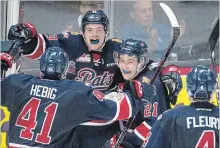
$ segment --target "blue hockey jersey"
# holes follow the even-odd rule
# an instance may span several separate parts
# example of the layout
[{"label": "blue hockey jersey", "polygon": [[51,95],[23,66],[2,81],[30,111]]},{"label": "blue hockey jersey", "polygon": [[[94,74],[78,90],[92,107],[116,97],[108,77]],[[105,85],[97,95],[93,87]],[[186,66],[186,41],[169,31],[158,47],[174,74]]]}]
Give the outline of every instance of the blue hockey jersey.
[{"label": "blue hockey jersey", "polygon": [[112,83],[114,74],[115,73],[116,65],[113,58],[113,53],[116,48],[123,42],[119,39],[111,39],[107,40],[102,50],[102,52],[92,51],[89,52],[84,40],[83,36],[79,33],[73,32],[74,33],[67,32],[69,33],[63,33],[56,35],[48,35],[46,36],[42,34],[38,34],[36,38],[32,38],[32,40],[22,46],[23,50],[23,54],[27,57],[33,59],[39,59],[43,52],[49,47],[54,46],[58,46],[64,49],[68,55],[70,59],[68,66],[69,66],[67,74],[67,79],[70,79],[83,82],[92,86],[93,88],[98,89],[106,90]]},{"label": "blue hockey jersey", "polygon": [[[153,84],[155,89],[154,90],[154,94],[149,93],[148,84],[154,73],[157,66],[157,64],[152,61],[150,61],[147,65],[134,79],[139,81],[143,84],[142,85],[144,96],[142,100],[141,99],[142,105],[142,106],[139,111],[131,128],[132,132],[128,133],[125,137],[124,141],[131,143],[134,147],[140,147],[143,145],[147,138],[149,134],[151,128],[154,123],[159,115],[170,108],[170,106],[167,98],[167,92],[164,84],[161,80],[160,75],[158,75],[154,83]],[[117,80],[116,78],[112,87],[111,85],[111,90],[118,91],[122,91],[123,89],[124,81],[125,81],[122,76],[120,70],[116,70],[116,72]],[[126,120],[122,125],[120,122],[121,129],[125,128],[122,126],[126,125]],[[153,95],[153,97],[149,96]],[[154,99],[149,99],[152,98]]]},{"label": "blue hockey jersey", "polygon": [[146,148],[157,148],[161,147],[168,148],[178,148],[176,147],[185,148],[191,148],[195,147],[202,148],[206,147],[211,148],[215,148],[219,147],[219,135],[220,125],[219,112],[219,108],[207,102],[196,102],[188,106],[178,107],[168,111],[159,116],[158,119],[153,126],[151,130],[151,134],[147,144]]},{"label": "blue hockey jersey", "polygon": [[[19,147],[31,146],[42,147],[48,147],[57,148],[65,146],[66,147],[72,147],[72,143],[71,136],[74,136],[69,132],[75,127],[80,124],[95,126],[100,126],[109,124],[117,120],[125,119],[131,117],[138,109],[140,104],[138,100],[133,99],[128,93],[122,93],[119,95],[114,93],[110,93],[106,95],[99,91],[87,87],[82,83],[69,80],[61,80],[57,81],[49,80],[44,80],[34,76],[23,74],[14,74],[2,80],[1,83],[2,88],[1,95],[1,105],[7,107],[11,114],[9,123],[10,128],[8,133],[10,146]],[[117,95],[117,99],[114,98]]]}]

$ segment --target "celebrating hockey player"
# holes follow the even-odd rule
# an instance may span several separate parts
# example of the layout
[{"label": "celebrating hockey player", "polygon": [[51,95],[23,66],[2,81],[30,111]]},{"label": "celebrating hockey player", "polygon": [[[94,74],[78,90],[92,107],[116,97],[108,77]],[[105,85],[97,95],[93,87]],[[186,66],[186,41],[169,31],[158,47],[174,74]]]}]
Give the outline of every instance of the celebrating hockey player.
[{"label": "celebrating hockey player", "polygon": [[101,9],[96,11],[88,11],[84,16],[82,20],[81,27],[81,33],[72,32],[63,33],[56,35],[45,35],[38,33],[34,25],[30,23],[26,23],[14,25],[10,28],[8,36],[9,40],[19,39],[24,40],[23,49],[23,54],[27,57],[33,59],[39,59],[45,50],[47,48],[51,46],[58,46],[62,48],[66,51],[69,56],[70,60],[68,64],[67,79],[73,79],[77,81],[81,81],[86,83],[97,89],[106,89],[112,84],[113,78],[115,71],[116,66],[114,63],[113,54],[113,50],[117,48],[120,45],[121,41],[120,39],[108,39],[108,29],[109,21],[107,17]]},{"label": "celebrating hockey player", "polygon": [[[142,99],[141,85],[135,81],[130,83],[130,87],[123,93],[113,92],[104,94],[98,90],[94,90],[90,87],[85,86],[84,83],[72,81],[73,80],[59,80],[65,78],[67,70],[68,56],[64,51],[64,50],[58,47],[49,47],[41,57],[40,62],[40,69],[42,73],[42,78],[25,74],[14,74],[7,77],[1,81],[2,90],[1,93],[1,105],[7,107],[10,112],[10,127],[8,135],[9,139],[9,147],[57,147],[55,148],[63,147],[73,147],[71,137],[73,134],[71,132],[73,128],[80,124],[91,125],[97,125],[102,126],[113,122],[131,117],[139,108],[140,104],[138,99]],[[150,90],[153,94],[153,86],[148,85]]]},{"label": "celebrating hockey player", "polygon": [[[182,88],[182,83],[179,70],[179,66],[171,65],[164,68],[162,72],[157,78],[154,84],[156,86],[155,90],[155,94],[152,100],[147,99],[150,97],[143,98],[142,101],[143,106],[137,116],[131,128],[127,134],[127,135],[120,146],[127,147],[141,147],[143,143],[146,139],[151,127],[155,121],[158,115],[169,109],[169,103],[175,104],[178,94]],[[114,56],[116,62],[124,79],[129,80],[137,80],[143,83],[142,84],[144,95],[148,94],[148,87],[145,88],[148,84],[155,71],[157,65],[147,56],[148,52],[148,47],[145,42],[140,40],[128,39],[123,42],[119,48],[115,51]],[[124,83],[117,77],[118,82],[116,82],[116,86],[113,90],[115,89],[122,92]],[[118,135],[115,135],[109,142],[105,147],[109,147],[114,146]],[[120,121],[120,127],[122,131],[124,128],[125,122]],[[166,88],[164,84],[168,87],[169,95],[167,93]]]},{"label": "celebrating hockey player", "polygon": [[212,70],[207,67],[203,65],[199,65],[194,68],[188,73],[186,83],[187,81],[187,91],[191,104],[188,106],[179,107],[168,111],[159,116],[158,119],[153,126],[150,133],[151,133],[149,140],[146,147],[149,148],[155,148],[164,147],[168,148],[185,147],[192,147],[205,148],[203,147],[211,148],[215,148],[219,147],[219,133],[220,127],[219,112],[219,108],[210,103],[213,98],[213,94],[216,89],[216,74]]}]

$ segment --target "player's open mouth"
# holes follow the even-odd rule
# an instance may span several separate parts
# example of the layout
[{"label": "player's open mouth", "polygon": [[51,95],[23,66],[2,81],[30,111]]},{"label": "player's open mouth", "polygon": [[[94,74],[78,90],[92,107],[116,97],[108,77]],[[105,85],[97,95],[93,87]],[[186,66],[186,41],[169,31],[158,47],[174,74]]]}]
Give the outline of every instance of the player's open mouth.
[{"label": "player's open mouth", "polygon": [[91,44],[98,44],[99,42],[99,40],[97,39],[90,39]]},{"label": "player's open mouth", "polygon": [[132,72],[127,70],[122,70],[124,74],[130,74]]}]

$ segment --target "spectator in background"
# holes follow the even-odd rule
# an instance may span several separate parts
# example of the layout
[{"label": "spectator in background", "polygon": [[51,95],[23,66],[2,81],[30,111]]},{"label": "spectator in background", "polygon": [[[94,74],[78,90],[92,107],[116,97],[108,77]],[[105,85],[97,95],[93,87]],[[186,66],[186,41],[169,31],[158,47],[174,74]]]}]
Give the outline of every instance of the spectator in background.
[{"label": "spectator in background", "polygon": [[[80,6],[80,14],[77,20],[78,21],[79,29],[81,25],[81,21],[85,13],[89,10],[103,10],[104,8],[104,2],[103,0],[95,1],[88,1],[82,0]],[[70,24],[70,26],[69,24],[63,32],[71,32],[75,30],[74,28],[73,30],[73,25]]]},{"label": "spectator in background", "polygon": [[[154,16],[153,12],[152,1],[150,0],[138,0],[134,2],[132,7],[133,9],[130,14],[132,20],[124,25],[123,25],[119,35],[122,39],[133,38],[137,39],[138,40],[142,40],[146,42],[149,47],[149,54],[154,57],[153,58],[156,62],[158,58],[161,59],[161,55],[159,54],[163,54],[163,50],[168,46],[171,34],[171,27],[168,25],[156,23],[154,21]],[[184,33],[185,29],[185,25],[184,21],[181,21],[180,25],[181,29],[181,35]]]}]

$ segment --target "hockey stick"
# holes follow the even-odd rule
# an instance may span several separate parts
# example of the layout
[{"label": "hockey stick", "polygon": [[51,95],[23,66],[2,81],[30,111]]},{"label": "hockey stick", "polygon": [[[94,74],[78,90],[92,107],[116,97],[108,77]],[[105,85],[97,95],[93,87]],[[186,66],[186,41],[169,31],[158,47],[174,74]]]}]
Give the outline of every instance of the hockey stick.
[{"label": "hockey stick", "polygon": [[[14,56],[19,56],[20,51],[21,53],[20,49],[21,45],[23,42],[22,40],[16,39],[18,40],[14,40],[14,44],[10,53]],[[19,26],[23,23],[24,13],[24,2],[21,2],[20,0],[19,9],[19,15],[18,22]]]},{"label": "hockey stick", "polygon": [[24,13],[24,2],[22,2],[20,1],[19,11],[19,15],[18,24],[19,24],[23,23]]},{"label": "hockey stick", "polygon": [[[167,49],[166,48],[166,52],[159,64],[153,76],[150,81],[150,84],[153,84],[156,78],[161,71],[162,67],[163,66],[171,51],[178,38],[180,34],[180,30],[178,22],[173,12],[170,8],[170,7],[163,3],[160,3],[160,5],[167,15],[171,23],[173,34],[172,39]],[[130,128],[134,121],[139,111],[134,115],[134,116],[129,119],[125,127],[124,128],[121,132],[117,140],[115,146],[114,144],[113,148],[118,148],[122,142],[127,133],[129,128]]]},{"label": "hockey stick", "polygon": [[162,68],[170,53],[178,38],[180,34],[180,30],[178,22],[174,14],[170,8],[165,4],[164,3],[160,3],[160,5],[163,9],[167,15],[171,23],[173,33],[173,37],[167,49],[166,48],[166,52],[165,54],[162,58],[152,78],[151,79],[150,84],[153,84],[156,78],[161,71]]},{"label": "hockey stick", "polygon": [[[10,50],[10,54],[14,56],[14,60],[16,61],[20,60],[21,56],[21,46],[24,41],[20,39],[15,40],[14,41],[13,40],[14,44],[11,51]],[[20,1],[19,4],[19,15],[18,22],[19,26],[23,23],[24,13],[24,2]],[[18,73],[20,69],[20,64],[16,63],[16,66],[14,67],[12,67],[12,72]]]},{"label": "hockey stick", "polygon": [[218,40],[219,36],[219,18],[214,21],[214,26],[212,31],[209,37],[209,47],[208,47],[211,52],[211,58],[213,70],[216,74],[217,80],[217,87],[216,96],[218,104],[218,105],[220,104],[219,95],[219,87],[218,78],[218,74],[216,70],[215,54],[214,52],[216,44]]}]

